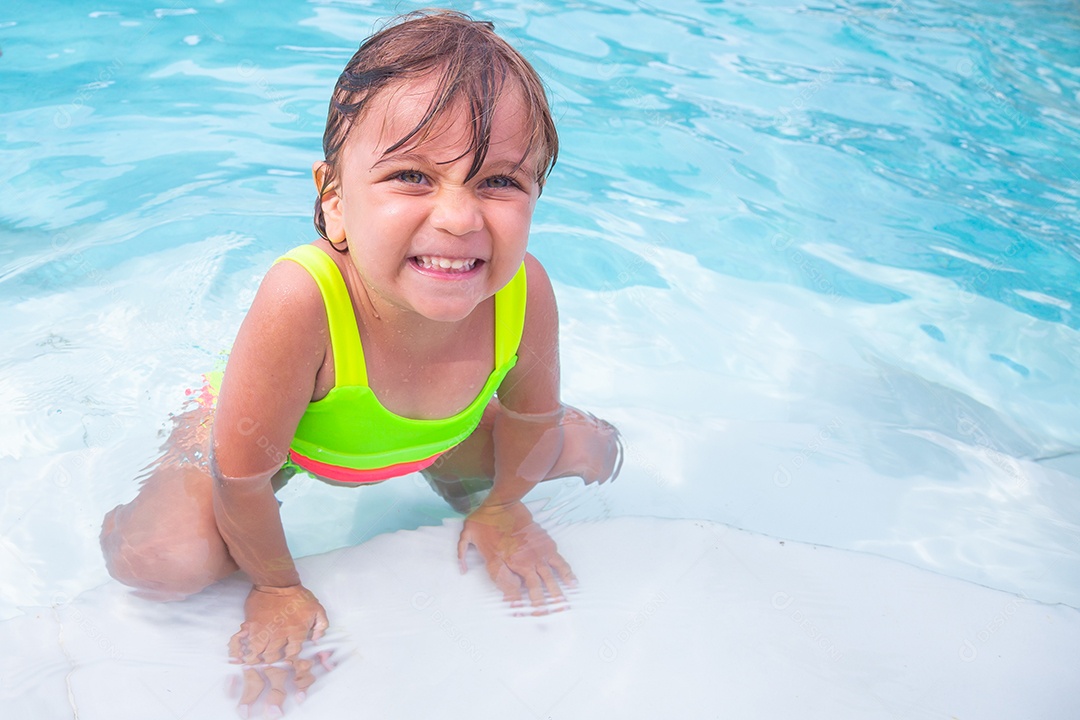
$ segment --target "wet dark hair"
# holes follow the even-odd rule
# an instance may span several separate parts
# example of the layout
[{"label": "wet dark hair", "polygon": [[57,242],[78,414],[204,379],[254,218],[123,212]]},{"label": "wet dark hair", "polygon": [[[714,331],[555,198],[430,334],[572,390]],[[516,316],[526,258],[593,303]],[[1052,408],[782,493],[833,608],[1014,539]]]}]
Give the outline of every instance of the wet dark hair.
[{"label": "wet dark hair", "polygon": [[558,156],[558,137],[540,76],[523,56],[495,33],[491,22],[475,21],[463,13],[445,10],[424,10],[400,16],[364,42],[348,63],[337,81],[330,104],[322,146],[327,167],[315,204],[314,224],[321,237],[327,238],[321,201],[336,180],[337,160],[351,128],[381,91],[399,82],[430,77],[438,79],[427,111],[415,127],[385,150],[384,154],[423,143],[435,124],[445,113],[463,106],[468,109],[471,132],[470,144],[463,156],[473,155],[467,179],[471,179],[480,171],[489,148],[496,105],[507,91],[520,91],[526,113],[525,122],[531,137],[522,164],[532,156],[537,156],[536,179],[541,188]]}]

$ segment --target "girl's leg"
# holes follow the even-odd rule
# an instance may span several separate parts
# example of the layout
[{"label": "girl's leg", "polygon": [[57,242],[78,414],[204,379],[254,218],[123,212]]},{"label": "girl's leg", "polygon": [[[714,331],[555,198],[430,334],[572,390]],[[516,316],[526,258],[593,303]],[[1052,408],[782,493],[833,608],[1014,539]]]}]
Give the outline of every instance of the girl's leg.
[{"label": "girl's leg", "polygon": [[[434,490],[459,512],[468,513],[478,504],[492,485],[494,476],[494,442],[492,432],[496,415],[503,410],[496,399],[490,403],[478,428],[465,441],[442,456],[422,473]],[[563,432],[563,446],[559,457],[543,480],[577,476],[589,483],[611,481],[618,475],[622,460],[622,443],[617,429],[605,421],[570,406],[564,406],[565,411],[561,421]]]},{"label": "girl's leg", "polygon": [[100,539],[108,570],[115,579],[139,590],[142,595],[162,600],[179,599],[197,592],[238,569],[217,529],[212,502],[212,480],[208,464],[210,427],[213,411],[204,407],[177,416],[173,432],[164,447],[165,453],[155,464],[135,499],[114,509],[105,516]]}]

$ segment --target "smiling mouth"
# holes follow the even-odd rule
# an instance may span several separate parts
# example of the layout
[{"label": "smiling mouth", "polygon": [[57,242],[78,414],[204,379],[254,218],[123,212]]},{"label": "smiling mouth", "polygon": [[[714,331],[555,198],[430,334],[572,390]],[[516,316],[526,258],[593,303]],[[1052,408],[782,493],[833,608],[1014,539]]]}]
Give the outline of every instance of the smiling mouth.
[{"label": "smiling mouth", "polygon": [[452,274],[455,273],[467,273],[483,261],[476,258],[449,258],[438,256],[433,256],[425,255],[412,257],[411,261],[421,268],[427,270]]}]

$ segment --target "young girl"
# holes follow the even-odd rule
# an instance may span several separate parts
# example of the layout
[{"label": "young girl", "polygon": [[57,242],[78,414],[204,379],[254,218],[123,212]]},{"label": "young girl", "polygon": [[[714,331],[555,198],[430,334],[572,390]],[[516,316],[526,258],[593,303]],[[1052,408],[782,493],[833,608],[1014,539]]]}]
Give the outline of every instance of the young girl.
[{"label": "young girl", "polygon": [[[238,333],[214,406],[182,414],[163,456],[135,499],[107,515],[101,537],[109,571],[118,580],[159,598],[184,597],[240,569],[252,580],[244,622],[230,644],[232,656],[249,665],[297,660],[303,641],[321,636],[328,624],[322,604],[302,584],[285,541],[275,491],[298,469],[332,483],[354,487],[419,470],[454,507],[468,513],[458,545],[459,562],[474,545],[495,582],[509,600],[521,600],[523,588],[533,606],[561,597],[560,583],[573,582],[571,569],[520,500],[538,481],[572,475],[603,483],[618,471],[619,437],[613,426],[560,404],[556,303],[545,269],[525,250],[533,208],[557,154],[557,137],[540,79],[526,60],[483,23],[442,11],[408,16],[367,40],[346,66],[333,92],[323,143],[326,160],[315,163],[315,223],[321,239],[286,253],[268,272]],[[311,679],[306,667],[295,682],[302,691]],[[491,491],[476,505],[476,487]]]}]

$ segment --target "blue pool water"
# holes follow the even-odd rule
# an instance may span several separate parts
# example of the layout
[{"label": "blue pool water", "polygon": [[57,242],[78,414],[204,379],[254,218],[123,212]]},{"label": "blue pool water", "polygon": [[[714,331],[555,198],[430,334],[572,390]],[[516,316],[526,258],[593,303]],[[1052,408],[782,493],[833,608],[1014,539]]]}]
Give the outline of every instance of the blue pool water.
[{"label": "blue pool water", "polygon": [[[625,475],[609,488],[584,493],[571,481],[542,490],[566,520],[642,515],[713,520],[780,537],[875,553],[1031,598],[1080,606],[1080,179],[1080,18],[1070,2],[533,2],[482,1],[450,5],[489,20],[534,62],[549,85],[562,137],[561,159],[537,209],[531,246],[555,281],[561,307],[565,399],[618,423],[628,440]],[[379,18],[415,7],[407,2],[190,2],[34,3],[17,0],[0,7],[0,296],[4,309],[0,429],[0,618],[107,582],[95,537],[104,511],[133,497],[140,469],[154,457],[169,415],[231,340],[264,270],[281,251],[312,238],[310,165],[319,155],[325,107],[338,71]],[[405,479],[350,496],[312,483],[289,484],[283,511],[297,555],[355,543],[384,531],[436,523],[452,514],[418,482]]]}]

